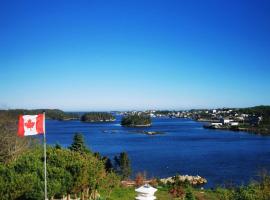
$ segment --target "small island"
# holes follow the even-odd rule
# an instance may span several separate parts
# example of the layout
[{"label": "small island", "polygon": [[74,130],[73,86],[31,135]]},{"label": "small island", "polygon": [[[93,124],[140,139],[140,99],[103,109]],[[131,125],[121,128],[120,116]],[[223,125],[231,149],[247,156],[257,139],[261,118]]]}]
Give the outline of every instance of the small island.
[{"label": "small island", "polygon": [[144,114],[138,115],[140,114],[136,114],[132,115],[128,115],[123,117],[121,121],[121,125],[127,127],[142,127],[151,126],[151,117],[148,115],[142,115]]},{"label": "small island", "polygon": [[110,113],[104,112],[88,112],[90,113],[86,113],[81,116],[81,121],[84,122],[110,122],[115,121],[115,117]]}]

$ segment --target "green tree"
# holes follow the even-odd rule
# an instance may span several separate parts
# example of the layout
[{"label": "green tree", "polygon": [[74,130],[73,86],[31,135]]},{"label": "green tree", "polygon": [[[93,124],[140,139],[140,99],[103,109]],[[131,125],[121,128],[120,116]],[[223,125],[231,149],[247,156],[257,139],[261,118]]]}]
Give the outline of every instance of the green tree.
[{"label": "green tree", "polygon": [[113,165],[111,161],[108,157],[103,157],[103,160],[105,164],[105,168],[107,172],[111,172],[113,169]]},{"label": "green tree", "polygon": [[54,147],[54,148],[58,149],[62,149],[62,146],[58,143],[56,143]]},{"label": "green tree", "polygon": [[73,138],[73,142],[69,148],[72,151],[74,151],[82,153],[89,153],[90,151],[85,144],[83,136],[81,133],[75,133],[74,137]]},{"label": "green tree", "polygon": [[119,156],[115,156],[114,158],[115,164],[115,171],[120,175],[122,180],[125,179],[129,178],[130,174],[131,174],[131,170],[130,161],[128,157],[128,154],[125,152],[121,152]]}]

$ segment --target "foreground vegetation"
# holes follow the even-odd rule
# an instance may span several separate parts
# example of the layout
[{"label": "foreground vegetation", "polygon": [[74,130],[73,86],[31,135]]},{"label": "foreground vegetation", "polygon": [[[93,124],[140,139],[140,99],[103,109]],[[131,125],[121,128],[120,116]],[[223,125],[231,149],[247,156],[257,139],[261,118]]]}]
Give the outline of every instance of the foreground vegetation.
[{"label": "foreground vegetation", "polygon": [[124,126],[131,127],[148,126],[152,125],[151,124],[151,117],[149,115],[145,115],[141,114],[143,115],[135,114],[133,115],[129,114],[131,115],[124,116],[121,121],[121,125]]},{"label": "foreground vegetation", "polygon": [[115,119],[115,118],[112,114],[105,112],[88,112],[90,113],[86,113],[82,115],[81,120],[81,121],[86,122],[103,122],[114,121]]},{"label": "foreground vegetation", "polygon": [[[73,144],[67,149],[57,145],[53,147],[49,146],[47,148],[47,179],[48,195],[49,199],[67,197],[67,199],[80,197],[82,199],[99,199],[100,195],[99,192],[103,190],[103,198],[109,198],[113,189],[120,187],[120,180],[128,178],[130,174],[130,164],[126,153],[122,152],[119,156],[115,156],[115,165],[113,165],[109,159],[105,157],[101,157],[98,153],[93,153],[85,146],[82,135],[78,134],[75,134]],[[31,200],[44,198],[44,164],[43,149],[38,145],[35,147],[30,148],[23,153],[15,160],[10,160],[5,163],[0,163],[0,199],[2,200],[11,199],[9,200],[18,199]]]}]

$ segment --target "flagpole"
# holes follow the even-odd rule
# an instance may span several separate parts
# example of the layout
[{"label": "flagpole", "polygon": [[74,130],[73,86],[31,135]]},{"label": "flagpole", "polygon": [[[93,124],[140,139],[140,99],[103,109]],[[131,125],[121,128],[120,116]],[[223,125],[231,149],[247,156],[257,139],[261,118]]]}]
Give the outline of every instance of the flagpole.
[{"label": "flagpole", "polygon": [[46,161],[46,137],[45,124],[45,120],[46,120],[45,116],[45,112],[43,112],[43,116],[44,118],[43,122],[44,134],[43,133],[44,137],[43,136],[44,140],[43,142],[44,144],[44,194],[45,200],[49,199],[47,197],[47,176]]}]

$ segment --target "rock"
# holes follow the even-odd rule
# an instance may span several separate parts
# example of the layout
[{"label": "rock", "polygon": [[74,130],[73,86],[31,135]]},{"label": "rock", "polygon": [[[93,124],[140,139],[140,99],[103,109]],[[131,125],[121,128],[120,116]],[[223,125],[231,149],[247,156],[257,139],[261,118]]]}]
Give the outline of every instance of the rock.
[{"label": "rock", "polygon": [[[183,182],[188,181],[190,184],[195,185],[199,185],[207,183],[207,180],[204,178],[197,175],[197,176],[181,175],[178,176],[178,177],[181,182]],[[165,184],[170,183],[174,183],[174,178],[176,177],[170,177],[166,178],[160,179],[161,182]]]}]

